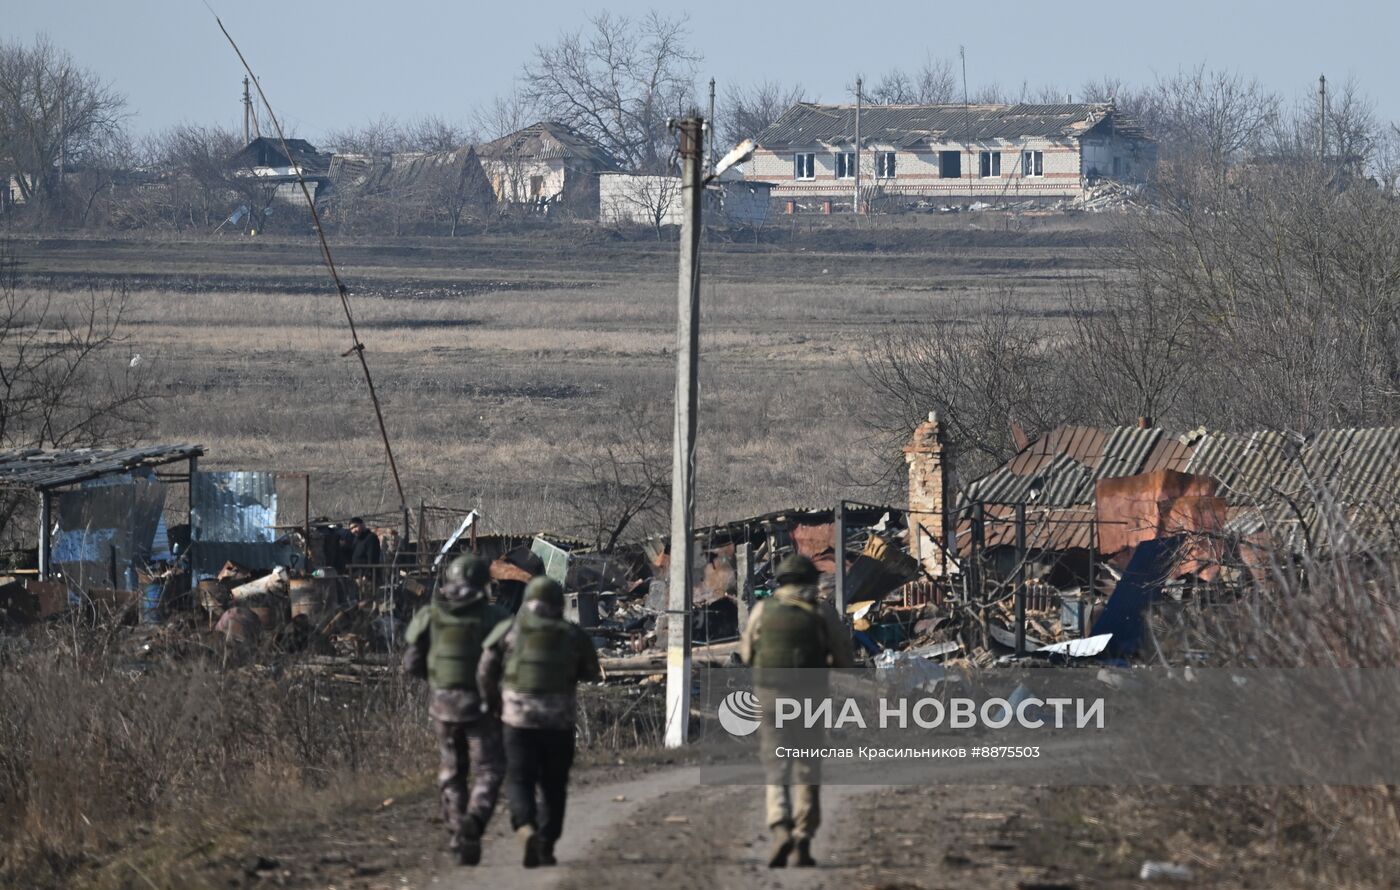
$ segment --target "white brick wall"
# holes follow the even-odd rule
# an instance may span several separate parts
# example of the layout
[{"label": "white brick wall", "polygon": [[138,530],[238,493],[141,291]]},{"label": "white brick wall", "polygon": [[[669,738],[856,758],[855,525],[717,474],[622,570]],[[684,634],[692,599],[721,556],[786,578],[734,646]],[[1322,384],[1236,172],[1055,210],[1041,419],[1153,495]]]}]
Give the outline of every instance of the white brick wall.
[{"label": "white brick wall", "polygon": [[[1019,141],[997,141],[974,146],[945,145],[916,151],[904,150],[896,152],[896,177],[892,180],[875,178],[875,153],[890,148],[866,144],[861,153],[862,186],[882,186],[888,194],[930,197],[1079,197],[1082,193],[1079,146],[1075,140],[1056,141],[1035,139]],[[759,149],[746,172],[748,177],[775,183],[774,197],[848,199],[854,187],[853,180],[835,178],[835,152],[825,148],[815,151],[815,180],[795,180],[792,152],[775,153]],[[940,178],[939,150],[960,150],[962,167],[960,178]],[[1001,176],[980,178],[979,152],[983,150],[1001,151]],[[1024,177],[1021,173],[1021,151],[1036,150],[1043,152],[1043,176]]]}]

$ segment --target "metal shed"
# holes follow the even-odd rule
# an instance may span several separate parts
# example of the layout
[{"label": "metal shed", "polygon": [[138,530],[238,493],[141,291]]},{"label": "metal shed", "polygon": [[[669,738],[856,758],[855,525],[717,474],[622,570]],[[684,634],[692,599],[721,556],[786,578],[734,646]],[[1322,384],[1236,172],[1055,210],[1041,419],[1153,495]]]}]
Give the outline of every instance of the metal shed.
[{"label": "metal shed", "polygon": [[58,450],[23,449],[0,452],[0,489],[27,491],[37,493],[39,504],[38,578],[45,581],[51,573],[55,495],[98,480],[132,475],[179,462],[188,462],[188,476],[166,477],[170,481],[189,481],[196,473],[197,459],[205,453],[201,445],[181,444],[177,445],[157,445],[126,449],[90,449]]}]

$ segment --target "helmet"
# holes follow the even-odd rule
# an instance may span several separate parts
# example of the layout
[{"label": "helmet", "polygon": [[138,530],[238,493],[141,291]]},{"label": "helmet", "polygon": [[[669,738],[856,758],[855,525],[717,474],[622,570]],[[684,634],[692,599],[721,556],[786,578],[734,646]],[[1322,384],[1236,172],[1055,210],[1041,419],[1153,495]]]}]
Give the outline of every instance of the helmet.
[{"label": "helmet", "polygon": [[564,604],[564,592],[562,586],[555,580],[547,576],[541,575],[532,579],[525,588],[524,597],[526,601],[542,601],[561,609]]},{"label": "helmet", "polygon": [[794,553],[784,558],[778,565],[776,569],[776,578],[781,583],[804,584],[812,584],[818,582],[820,578],[820,574],[814,563],[804,555]]},{"label": "helmet", "polygon": [[464,555],[453,560],[449,565],[445,574],[445,581],[449,583],[462,584],[471,589],[482,589],[490,582],[490,566],[487,561],[474,555]]}]

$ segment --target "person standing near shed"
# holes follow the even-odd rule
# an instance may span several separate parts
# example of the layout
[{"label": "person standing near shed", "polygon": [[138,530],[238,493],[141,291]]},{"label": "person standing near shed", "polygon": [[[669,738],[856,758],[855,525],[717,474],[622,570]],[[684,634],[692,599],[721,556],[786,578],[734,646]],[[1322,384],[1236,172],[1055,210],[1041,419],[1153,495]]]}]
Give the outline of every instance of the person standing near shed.
[{"label": "person standing near shed", "polygon": [[[402,665],[407,673],[429,680],[431,690],[430,714],[434,721],[440,748],[439,787],[443,819],[450,836],[450,847],[461,865],[479,864],[482,836],[496,806],[506,768],[499,717],[485,707],[476,682],[477,670],[485,639],[500,624],[509,625],[509,614],[486,601],[486,593],[490,578],[489,563],[474,556],[462,556],[451,562],[432,602],[415,613],[406,633],[407,647]],[[468,793],[468,771],[473,779]]]},{"label": "person standing near shed", "polygon": [[763,716],[759,729],[767,782],[765,797],[767,822],[774,837],[768,865],[773,868],[785,867],[791,857],[799,868],[815,866],[810,844],[820,823],[820,760],[777,758],[773,752],[777,747],[814,747],[813,730],[779,728],[773,719],[773,700],[793,683],[809,694],[808,685],[825,686],[825,676],[813,676],[813,670],[853,667],[851,640],[842,622],[830,606],[817,600],[819,571],[809,558],[794,553],[779,564],[775,573],[780,586],[772,597],[756,603],[741,637],[740,658],[754,670],[754,681]]},{"label": "person standing near shed", "polygon": [[525,868],[556,864],[554,849],[563,827],[569,775],[575,751],[576,689],[578,682],[600,680],[602,673],[592,640],[581,628],[563,617],[564,593],[559,583],[546,576],[537,576],[526,586],[523,606],[513,622],[498,626],[488,639],[478,672],[478,685],[489,706],[501,714],[507,760],[506,787],[513,827],[522,843]]}]

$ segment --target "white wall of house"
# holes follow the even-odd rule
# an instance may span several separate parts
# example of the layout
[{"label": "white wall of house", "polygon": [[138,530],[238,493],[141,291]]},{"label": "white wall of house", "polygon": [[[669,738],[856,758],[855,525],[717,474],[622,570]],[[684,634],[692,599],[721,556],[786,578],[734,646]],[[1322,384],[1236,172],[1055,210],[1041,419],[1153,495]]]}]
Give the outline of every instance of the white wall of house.
[{"label": "white wall of house", "polygon": [[[931,145],[913,150],[877,145],[863,145],[860,161],[863,188],[878,187],[887,194],[915,197],[977,198],[1080,197],[1085,192],[1079,140],[1068,138],[1056,140],[1036,138],[1021,140],[1000,140],[970,145],[955,144]],[[756,151],[747,176],[774,183],[774,198],[818,198],[849,199],[855,185],[851,178],[837,179],[837,150],[814,147],[814,177],[808,181],[795,178],[794,152]],[[960,153],[960,175],[954,179],[942,176],[939,153],[946,150]],[[895,150],[895,174],[892,179],[876,177],[876,153]],[[981,176],[981,151],[1000,153],[999,175]],[[1039,173],[1023,173],[1022,152],[1040,152]],[[1109,148],[1125,155],[1129,152],[1121,145]],[[1134,169],[1148,170],[1144,163],[1134,162]]]},{"label": "white wall of house", "polygon": [[682,219],[681,178],[675,177],[618,173],[599,174],[599,221],[609,224],[680,225]]},{"label": "white wall of house", "polygon": [[507,160],[482,157],[480,161],[483,169],[495,192],[497,201],[515,203],[537,200],[551,201],[558,199],[562,195],[565,185],[565,161],[561,158],[542,160],[519,159]]}]

